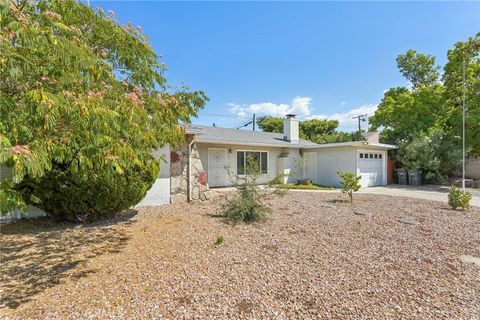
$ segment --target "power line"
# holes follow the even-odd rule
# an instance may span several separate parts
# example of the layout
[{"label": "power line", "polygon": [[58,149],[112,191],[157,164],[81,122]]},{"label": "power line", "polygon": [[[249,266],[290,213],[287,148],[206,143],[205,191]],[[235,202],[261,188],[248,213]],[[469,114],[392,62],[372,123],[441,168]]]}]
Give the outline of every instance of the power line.
[{"label": "power line", "polygon": [[241,118],[247,119],[251,118],[246,116],[233,115],[225,114],[207,113],[200,113],[199,116],[205,115],[206,116],[224,117],[235,118]]},{"label": "power line", "polygon": [[256,116],[254,113],[252,116],[252,119],[241,124],[233,128],[235,129],[239,129],[247,126],[251,124],[252,124],[252,130],[255,131],[256,117]]}]

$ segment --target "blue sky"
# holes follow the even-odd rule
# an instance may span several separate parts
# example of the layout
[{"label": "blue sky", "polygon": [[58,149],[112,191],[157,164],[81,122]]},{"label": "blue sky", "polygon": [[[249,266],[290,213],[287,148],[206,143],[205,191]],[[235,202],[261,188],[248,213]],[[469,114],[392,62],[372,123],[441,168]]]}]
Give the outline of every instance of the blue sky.
[{"label": "blue sky", "polygon": [[211,99],[194,123],[233,127],[247,120],[253,113],[280,116],[288,112],[297,113],[302,120],[314,117],[340,119],[340,129],[355,130],[356,122],[350,117],[360,113],[372,114],[387,88],[408,85],[396,68],[395,56],[411,49],[436,56],[440,65],[445,64],[447,51],[455,42],[464,40],[480,31],[480,2],[221,2],[91,1],[91,5],[114,10],[122,23],[130,22],[142,26],[157,53],[162,56],[168,68],[165,76],[171,84],[186,84],[192,89],[202,89]]}]

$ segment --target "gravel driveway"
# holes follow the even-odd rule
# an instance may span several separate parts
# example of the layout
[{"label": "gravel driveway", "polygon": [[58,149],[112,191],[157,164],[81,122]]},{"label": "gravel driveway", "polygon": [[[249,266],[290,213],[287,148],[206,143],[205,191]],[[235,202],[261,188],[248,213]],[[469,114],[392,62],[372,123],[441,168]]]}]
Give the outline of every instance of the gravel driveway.
[{"label": "gravel driveway", "polygon": [[[1,244],[0,285],[2,297],[0,313],[14,319],[119,319],[206,318],[389,319],[480,319],[480,268],[472,263],[464,263],[459,260],[460,255],[480,256],[480,209],[475,208],[465,212],[449,210],[445,203],[380,195],[358,194],[353,206],[343,200],[345,196],[334,193],[292,193],[283,198],[273,200],[274,213],[272,219],[265,224],[229,226],[215,215],[215,204],[175,205],[139,208],[138,212],[130,211],[115,220],[86,226],[58,225],[44,220],[13,223],[2,227]],[[397,220],[408,217],[418,221],[417,225],[404,224]],[[220,234],[226,238],[222,245],[213,244]],[[354,211],[370,214],[357,216]]]}]

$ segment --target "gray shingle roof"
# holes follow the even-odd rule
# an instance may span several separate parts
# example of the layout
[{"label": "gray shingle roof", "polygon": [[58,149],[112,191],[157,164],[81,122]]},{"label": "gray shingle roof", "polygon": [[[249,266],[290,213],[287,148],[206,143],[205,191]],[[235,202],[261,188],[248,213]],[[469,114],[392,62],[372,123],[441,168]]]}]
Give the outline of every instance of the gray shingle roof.
[{"label": "gray shingle roof", "polygon": [[200,131],[204,133],[194,135],[197,142],[206,142],[226,144],[241,144],[258,145],[299,148],[319,146],[317,144],[303,139],[299,139],[298,143],[294,143],[284,140],[282,133],[271,133],[259,131],[252,131],[217,127],[200,125],[190,125],[187,129],[187,131],[198,132]]}]

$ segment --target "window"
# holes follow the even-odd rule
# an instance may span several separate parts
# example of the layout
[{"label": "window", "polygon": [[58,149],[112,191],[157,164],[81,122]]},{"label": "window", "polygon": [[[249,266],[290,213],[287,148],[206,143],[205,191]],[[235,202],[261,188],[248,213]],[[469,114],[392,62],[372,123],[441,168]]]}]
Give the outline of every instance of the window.
[{"label": "window", "polygon": [[360,153],[359,156],[362,160],[363,158],[363,153]]},{"label": "window", "polygon": [[373,159],[373,154],[370,153],[369,156],[370,159]]},{"label": "window", "polygon": [[237,174],[242,175],[246,174],[245,173],[245,152],[237,152]]},{"label": "window", "polygon": [[268,152],[241,151],[237,151],[237,175],[244,175],[249,172],[247,172],[247,159],[253,159],[257,164],[258,162],[258,167],[260,174],[268,174]]},{"label": "window", "polygon": [[382,159],[382,154],[379,154],[379,159]]},{"label": "window", "polygon": [[374,158],[377,159],[378,159],[378,154],[374,154]]},{"label": "window", "polygon": [[261,152],[261,174],[267,174],[268,172],[268,157],[267,152]]}]

